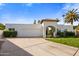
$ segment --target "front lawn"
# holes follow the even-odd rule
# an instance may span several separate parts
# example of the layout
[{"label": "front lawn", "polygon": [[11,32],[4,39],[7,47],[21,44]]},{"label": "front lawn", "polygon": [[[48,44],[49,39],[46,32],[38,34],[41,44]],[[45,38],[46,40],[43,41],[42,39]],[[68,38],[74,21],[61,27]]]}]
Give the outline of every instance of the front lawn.
[{"label": "front lawn", "polygon": [[48,38],[49,41],[55,42],[63,44],[72,46],[77,47],[79,48],[79,38]]}]

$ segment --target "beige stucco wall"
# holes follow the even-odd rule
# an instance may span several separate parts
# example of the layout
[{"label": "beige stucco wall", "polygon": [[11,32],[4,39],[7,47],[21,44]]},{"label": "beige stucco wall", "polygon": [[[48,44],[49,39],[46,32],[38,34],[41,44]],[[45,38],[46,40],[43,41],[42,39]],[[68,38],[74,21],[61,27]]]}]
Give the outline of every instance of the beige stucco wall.
[{"label": "beige stucco wall", "polygon": [[46,28],[49,26],[54,26],[55,28],[54,36],[56,36],[57,30],[57,22],[46,22],[42,23],[43,25],[43,36],[45,39],[46,35]]}]

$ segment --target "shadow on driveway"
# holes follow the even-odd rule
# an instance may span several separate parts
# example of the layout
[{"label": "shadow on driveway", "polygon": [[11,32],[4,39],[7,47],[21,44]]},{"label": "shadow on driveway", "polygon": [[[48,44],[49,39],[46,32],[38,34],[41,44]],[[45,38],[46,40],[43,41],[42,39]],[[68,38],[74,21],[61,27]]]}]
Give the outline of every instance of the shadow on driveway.
[{"label": "shadow on driveway", "polygon": [[0,40],[0,56],[32,56],[32,54],[31,54],[26,51],[25,51],[21,48],[15,45],[9,41],[5,39],[3,40],[4,41]]}]

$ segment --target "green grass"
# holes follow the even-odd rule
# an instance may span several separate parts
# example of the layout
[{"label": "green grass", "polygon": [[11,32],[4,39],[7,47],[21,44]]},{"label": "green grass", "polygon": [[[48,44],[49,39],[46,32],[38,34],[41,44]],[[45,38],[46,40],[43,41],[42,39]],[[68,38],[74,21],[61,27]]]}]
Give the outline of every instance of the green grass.
[{"label": "green grass", "polygon": [[67,45],[75,47],[78,47],[79,49],[79,38],[48,38],[49,41],[55,42]]}]

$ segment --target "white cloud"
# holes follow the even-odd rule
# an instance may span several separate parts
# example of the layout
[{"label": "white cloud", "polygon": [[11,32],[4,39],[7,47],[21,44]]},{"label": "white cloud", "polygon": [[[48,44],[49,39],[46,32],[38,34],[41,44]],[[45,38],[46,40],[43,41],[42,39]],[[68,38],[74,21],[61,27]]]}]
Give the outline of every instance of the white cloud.
[{"label": "white cloud", "polygon": [[25,5],[31,7],[33,4],[32,3],[28,3]]},{"label": "white cloud", "polygon": [[19,16],[21,17],[17,16],[19,17],[15,17],[9,14],[5,14],[1,16],[1,21],[0,22],[6,24],[6,23],[10,23],[21,24],[29,24],[34,22],[32,20],[34,19],[30,18],[23,17]]},{"label": "white cloud", "polygon": [[0,6],[4,6],[5,4],[4,3],[0,3]]},{"label": "white cloud", "polygon": [[68,10],[70,8],[71,4],[65,4],[63,8],[61,9]]},{"label": "white cloud", "polygon": [[62,9],[67,10],[75,9],[79,9],[79,3],[71,4],[73,3],[67,3],[67,5],[66,3]]},{"label": "white cloud", "polygon": [[4,3],[0,3],[0,9],[3,9],[3,5],[4,6],[6,5]]}]

